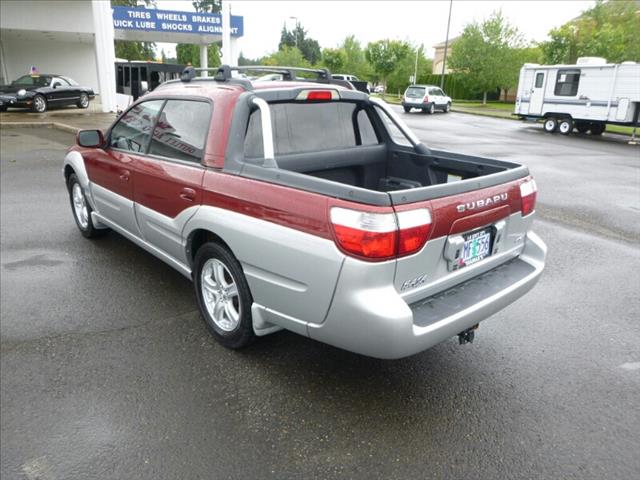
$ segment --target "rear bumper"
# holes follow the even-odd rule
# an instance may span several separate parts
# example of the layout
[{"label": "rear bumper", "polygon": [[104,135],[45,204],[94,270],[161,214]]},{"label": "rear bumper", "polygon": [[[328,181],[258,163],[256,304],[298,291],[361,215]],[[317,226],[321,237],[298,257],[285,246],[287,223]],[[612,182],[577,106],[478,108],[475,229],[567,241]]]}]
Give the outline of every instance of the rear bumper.
[{"label": "rear bumper", "polygon": [[429,108],[430,106],[433,102],[419,103],[408,103],[403,100],[401,103],[402,107],[412,108],[423,109]]},{"label": "rear bumper", "polygon": [[[405,357],[427,349],[471,327],[507,306],[525,294],[537,283],[544,268],[546,253],[546,245],[535,233],[528,232],[523,252],[517,257],[485,273],[431,297],[409,305],[401,297],[392,285],[376,285],[375,275],[367,275],[345,263],[327,319],[320,325],[307,324],[310,337],[329,344],[368,356],[390,359]],[[351,285],[362,285],[360,289],[354,290]]]}]

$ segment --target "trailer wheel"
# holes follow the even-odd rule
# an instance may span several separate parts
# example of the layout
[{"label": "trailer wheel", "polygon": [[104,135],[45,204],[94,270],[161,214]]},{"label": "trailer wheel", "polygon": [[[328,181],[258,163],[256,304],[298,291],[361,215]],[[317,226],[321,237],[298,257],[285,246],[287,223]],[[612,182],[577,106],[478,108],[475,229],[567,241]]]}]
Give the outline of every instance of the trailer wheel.
[{"label": "trailer wheel", "polygon": [[543,126],[545,132],[549,133],[553,133],[557,130],[558,124],[558,122],[556,118],[550,117],[545,119]]},{"label": "trailer wheel", "polygon": [[588,132],[590,126],[589,123],[583,122],[576,122],[576,128],[579,133],[584,134]]},{"label": "trailer wheel", "polygon": [[559,132],[563,135],[570,135],[573,130],[573,123],[572,119],[568,118],[563,118],[559,123],[558,128]]},{"label": "trailer wheel", "polygon": [[605,130],[605,124],[601,123],[591,123],[589,130],[592,135],[601,135]]}]

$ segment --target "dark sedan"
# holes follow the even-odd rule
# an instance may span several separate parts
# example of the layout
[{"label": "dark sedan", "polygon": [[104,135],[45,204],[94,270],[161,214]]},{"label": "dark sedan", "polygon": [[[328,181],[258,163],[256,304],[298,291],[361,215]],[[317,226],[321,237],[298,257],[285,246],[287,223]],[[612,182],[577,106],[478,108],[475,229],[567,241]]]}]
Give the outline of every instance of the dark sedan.
[{"label": "dark sedan", "polygon": [[33,74],[23,76],[14,81],[9,85],[0,85],[0,111],[4,111],[8,108],[29,108],[35,112],[42,113],[51,107],[75,105],[79,108],[88,108],[90,100],[95,98],[95,94],[91,88],[81,86],[69,77],[51,74]]}]

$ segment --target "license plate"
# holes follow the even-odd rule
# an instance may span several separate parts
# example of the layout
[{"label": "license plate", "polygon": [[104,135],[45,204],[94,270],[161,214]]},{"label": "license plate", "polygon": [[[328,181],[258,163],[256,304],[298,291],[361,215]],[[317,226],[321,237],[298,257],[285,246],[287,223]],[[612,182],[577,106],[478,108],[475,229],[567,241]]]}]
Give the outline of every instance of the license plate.
[{"label": "license plate", "polygon": [[491,229],[485,229],[479,231],[473,232],[463,236],[464,240],[464,244],[461,258],[462,256],[463,265],[471,265],[485,258],[491,254]]}]

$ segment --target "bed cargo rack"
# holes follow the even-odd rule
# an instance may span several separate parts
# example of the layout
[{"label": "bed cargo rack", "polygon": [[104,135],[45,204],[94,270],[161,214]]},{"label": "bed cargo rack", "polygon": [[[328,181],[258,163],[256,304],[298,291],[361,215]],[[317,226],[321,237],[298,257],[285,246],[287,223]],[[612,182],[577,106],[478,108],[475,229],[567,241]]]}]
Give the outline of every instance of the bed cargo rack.
[{"label": "bed cargo rack", "polygon": [[[323,83],[339,85],[346,87],[350,89],[356,89],[350,82],[342,80],[333,79],[328,69],[316,69],[296,67],[266,66],[236,66],[222,65],[222,66],[210,68],[196,68],[189,66],[182,71],[180,79],[183,82],[189,82],[194,79],[203,80],[209,80],[240,85],[249,90],[253,90],[253,85],[250,79],[234,77],[232,72],[237,72],[241,73],[249,71],[254,72],[259,72],[263,74],[277,74],[282,75],[282,81],[295,81]],[[203,72],[212,73],[213,77],[197,77],[198,72]],[[311,77],[299,76],[296,74],[301,73],[311,74]]]}]

